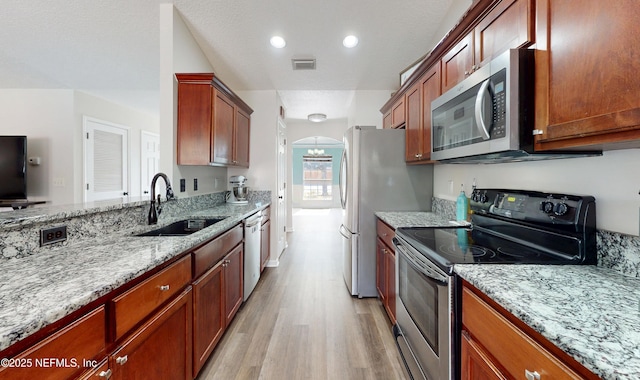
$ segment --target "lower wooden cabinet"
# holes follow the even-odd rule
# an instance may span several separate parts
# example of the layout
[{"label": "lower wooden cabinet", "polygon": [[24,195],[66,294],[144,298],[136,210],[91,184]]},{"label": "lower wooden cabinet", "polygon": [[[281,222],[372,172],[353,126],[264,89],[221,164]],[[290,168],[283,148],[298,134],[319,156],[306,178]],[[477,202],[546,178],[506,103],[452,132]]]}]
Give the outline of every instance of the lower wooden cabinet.
[{"label": "lower wooden cabinet", "polygon": [[243,301],[243,276],[244,272],[243,261],[243,246],[238,244],[223,260],[223,264],[224,270],[223,274],[224,284],[224,291],[225,297],[224,301],[225,309],[225,325],[227,327],[239,309]]},{"label": "lower wooden cabinet", "polygon": [[158,312],[152,318],[133,333],[109,358],[109,366],[112,372],[112,380],[128,379],[192,379],[192,289],[190,285],[183,293]]},{"label": "lower wooden cabinet", "polygon": [[269,259],[270,255],[270,230],[271,224],[270,220],[268,220],[262,224],[261,231],[261,258],[260,271],[263,271]]},{"label": "lower wooden cabinet", "polygon": [[463,327],[461,341],[461,376],[462,380],[481,379],[558,379],[583,379],[598,378],[596,376],[542,337],[534,335],[515,325],[509,318],[516,318],[506,312],[498,310],[483,299],[477,290],[465,284],[462,293],[462,319]]},{"label": "lower wooden cabinet", "polygon": [[106,333],[105,307],[101,306],[53,335],[32,347],[23,353],[11,359],[9,363],[0,367],[0,380],[14,380],[49,379],[54,380],[71,378],[78,375],[80,371],[88,366],[87,362],[96,359],[99,354],[105,357]]},{"label": "lower wooden cabinet", "polygon": [[193,339],[193,375],[196,376],[206,361],[225,331],[226,321],[224,310],[224,297],[223,260],[193,283],[194,305],[193,326],[194,330]]},{"label": "lower wooden cabinet", "polygon": [[396,277],[395,272],[395,253],[393,249],[391,240],[395,234],[394,230],[379,219],[377,222],[377,234],[378,238],[376,244],[377,249],[376,256],[376,286],[381,301],[392,323],[395,324],[396,320],[396,292],[395,281]]}]

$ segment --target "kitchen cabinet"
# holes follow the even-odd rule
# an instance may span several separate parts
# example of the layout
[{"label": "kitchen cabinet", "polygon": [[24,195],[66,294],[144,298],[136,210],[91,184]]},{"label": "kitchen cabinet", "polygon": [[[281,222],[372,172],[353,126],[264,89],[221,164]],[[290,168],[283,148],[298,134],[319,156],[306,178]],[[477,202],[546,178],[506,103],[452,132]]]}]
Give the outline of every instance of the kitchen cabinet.
[{"label": "kitchen cabinet", "polygon": [[56,333],[11,359],[16,365],[0,366],[0,379],[4,380],[37,379],[67,379],[77,375],[80,370],[87,367],[86,361],[96,360],[106,357],[105,349],[106,345],[106,315],[104,306],[100,306]]},{"label": "kitchen cabinet", "polygon": [[508,49],[526,47],[534,41],[533,0],[502,0],[482,18],[472,31],[467,34],[446,52],[441,59],[442,71],[442,92],[446,92],[493,58]]},{"label": "kitchen cabinet", "polygon": [[431,150],[431,136],[432,132],[431,123],[431,102],[441,94],[441,83],[440,62],[436,62],[433,66],[424,73],[416,84],[408,90],[406,97],[407,108],[406,127],[406,155],[405,159],[407,163],[429,162]]},{"label": "kitchen cabinet", "polygon": [[231,321],[239,309],[243,301],[243,245],[238,245],[224,258],[223,262],[224,272],[223,270],[224,288],[224,293],[225,327],[229,325]]},{"label": "kitchen cabinet", "polygon": [[377,249],[376,258],[376,286],[381,301],[392,323],[395,324],[396,318],[396,290],[395,281],[396,277],[395,272],[395,253],[393,248],[392,240],[395,234],[395,230],[379,219],[377,221],[377,240],[376,245]]},{"label": "kitchen cabinet", "polygon": [[114,340],[118,340],[134,327],[147,317],[150,313],[179,292],[191,281],[191,256],[186,256],[163,270],[124,293],[116,297],[110,302],[111,310],[113,309],[115,325],[114,331],[115,335]]},{"label": "kitchen cabinet", "polygon": [[260,269],[261,273],[263,271],[269,259],[270,255],[270,230],[271,226],[270,215],[270,207],[266,207],[262,212],[263,218],[261,226],[261,248],[260,263],[261,261]]},{"label": "kitchen cabinet", "polygon": [[536,150],[572,149],[611,149],[640,147],[640,77],[640,61],[637,56],[637,47],[640,42],[640,25],[638,21],[638,2],[631,0],[604,2],[592,0],[576,2],[538,0],[536,10],[537,23],[536,32]]},{"label": "kitchen cabinet", "polygon": [[539,334],[527,327],[513,315],[493,304],[488,297],[465,282],[462,292],[461,376],[463,380],[480,379],[535,378],[536,373],[542,379],[572,379],[597,378],[597,376],[586,369]]},{"label": "kitchen cabinet", "polygon": [[238,97],[221,81],[212,73],[205,74],[175,74],[178,81],[177,129],[177,165],[212,165],[249,167],[250,117],[252,109]]},{"label": "kitchen cabinet", "polygon": [[189,285],[183,292],[127,338],[114,352],[109,358],[109,367],[112,371],[112,380],[127,379],[192,379],[192,290]]},{"label": "kitchen cabinet", "polygon": [[400,128],[404,126],[405,122],[405,101],[404,96],[398,99],[393,105],[391,105],[388,111],[383,111],[384,115],[383,120],[383,128]]},{"label": "kitchen cabinet", "polygon": [[[242,225],[238,225],[229,231],[209,242],[193,252],[194,262],[194,271],[196,279],[193,284],[193,377],[197,375],[224,333],[229,322],[227,318],[226,305],[227,283],[236,286],[232,278],[236,274],[226,270],[228,266],[229,254],[242,245],[243,230]],[[229,301],[235,305],[236,298]]]}]

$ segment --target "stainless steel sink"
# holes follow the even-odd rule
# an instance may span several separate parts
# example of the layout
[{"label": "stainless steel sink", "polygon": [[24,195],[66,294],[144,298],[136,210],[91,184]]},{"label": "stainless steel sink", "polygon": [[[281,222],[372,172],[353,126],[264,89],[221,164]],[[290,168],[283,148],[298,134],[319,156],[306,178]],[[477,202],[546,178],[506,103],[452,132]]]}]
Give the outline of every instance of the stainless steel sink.
[{"label": "stainless steel sink", "polygon": [[189,235],[209,226],[213,225],[227,218],[228,217],[219,217],[221,218],[203,219],[199,219],[195,218],[178,221],[163,227],[135,235],[136,236],[182,236]]}]

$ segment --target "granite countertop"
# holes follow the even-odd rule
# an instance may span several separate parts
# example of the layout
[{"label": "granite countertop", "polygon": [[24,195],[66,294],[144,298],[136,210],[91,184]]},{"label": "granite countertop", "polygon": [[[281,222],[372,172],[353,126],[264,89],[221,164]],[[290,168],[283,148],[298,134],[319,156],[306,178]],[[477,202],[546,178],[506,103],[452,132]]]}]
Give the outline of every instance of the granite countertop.
[{"label": "granite countertop", "polygon": [[[227,230],[255,212],[266,207],[269,203],[251,203],[247,205],[223,205],[170,218],[162,218],[157,226],[140,226],[129,230],[108,235],[98,240],[83,242],[36,254],[23,258],[0,261],[0,351],[46,326],[62,318],[159,265]],[[213,218],[227,216],[223,221],[188,236],[174,237],[135,237],[131,235],[151,230],[181,219],[197,217]]]},{"label": "granite countertop", "polygon": [[455,266],[455,271],[462,277],[597,375],[605,379],[640,379],[640,278],[625,276],[613,270],[592,266],[514,265],[481,265],[463,264]]},{"label": "granite countertop", "polygon": [[394,229],[401,227],[425,227],[448,226],[452,225],[450,220],[440,215],[430,212],[377,212],[374,214]]}]

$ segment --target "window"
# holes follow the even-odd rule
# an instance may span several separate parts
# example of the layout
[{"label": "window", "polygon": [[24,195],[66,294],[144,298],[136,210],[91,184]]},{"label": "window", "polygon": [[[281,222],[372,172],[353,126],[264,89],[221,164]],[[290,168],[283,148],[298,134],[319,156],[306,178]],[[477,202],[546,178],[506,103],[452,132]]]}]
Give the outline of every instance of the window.
[{"label": "window", "polygon": [[332,156],[318,155],[305,155],[303,158],[303,200],[332,200],[332,185],[333,181],[332,164]]}]

